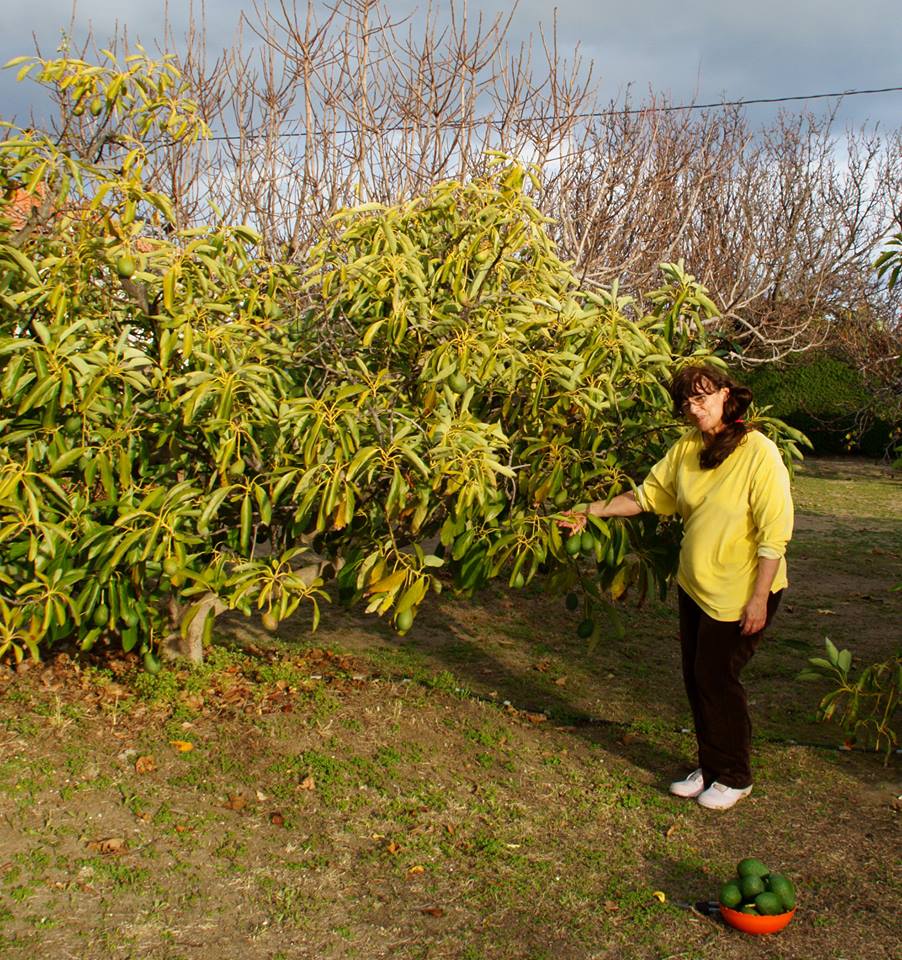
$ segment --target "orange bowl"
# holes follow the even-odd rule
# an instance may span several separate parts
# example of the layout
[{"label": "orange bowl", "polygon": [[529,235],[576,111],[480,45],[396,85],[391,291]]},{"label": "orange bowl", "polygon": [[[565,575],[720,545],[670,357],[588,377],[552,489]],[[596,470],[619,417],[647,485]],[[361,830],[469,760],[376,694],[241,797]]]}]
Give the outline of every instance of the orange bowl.
[{"label": "orange bowl", "polygon": [[735,928],[744,932],[757,935],[775,933],[785,928],[791,920],[796,909],[776,915],[760,916],[742,913],[720,904],[720,912],[726,922]]}]

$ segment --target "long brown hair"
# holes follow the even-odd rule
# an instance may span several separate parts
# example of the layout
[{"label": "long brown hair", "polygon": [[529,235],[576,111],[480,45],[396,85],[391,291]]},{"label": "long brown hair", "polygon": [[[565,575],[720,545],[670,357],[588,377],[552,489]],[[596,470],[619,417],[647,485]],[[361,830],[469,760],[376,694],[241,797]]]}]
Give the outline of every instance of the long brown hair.
[{"label": "long brown hair", "polygon": [[684,415],[684,406],[690,397],[700,394],[710,394],[726,387],[729,391],[724,404],[723,417],[724,427],[710,442],[706,442],[700,455],[700,465],[705,469],[713,469],[723,462],[743,440],[748,430],[743,418],[752,400],[752,393],[748,388],[734,381],[726,371],[706,363],[684,365],[674,375],[668,389],[673,402],[674,414],[680,418]]}]

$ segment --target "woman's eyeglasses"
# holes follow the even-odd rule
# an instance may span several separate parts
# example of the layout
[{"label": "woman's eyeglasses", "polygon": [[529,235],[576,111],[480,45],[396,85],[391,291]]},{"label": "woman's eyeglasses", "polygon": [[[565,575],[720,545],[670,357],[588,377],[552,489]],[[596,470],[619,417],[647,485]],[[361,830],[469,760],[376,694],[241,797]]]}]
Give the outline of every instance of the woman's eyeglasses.
[{"label": "woman's eyeglasses", "polygon": [[680,408],[683,413],[688,413],[692,407],[705,407],[714,393],[700,393],[689,397],[682,403]]}]

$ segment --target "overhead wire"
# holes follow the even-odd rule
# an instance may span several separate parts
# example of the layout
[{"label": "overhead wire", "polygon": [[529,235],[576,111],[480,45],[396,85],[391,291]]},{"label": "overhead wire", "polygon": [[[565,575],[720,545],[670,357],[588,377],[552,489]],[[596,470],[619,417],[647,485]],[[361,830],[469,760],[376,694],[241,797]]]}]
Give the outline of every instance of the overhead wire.
[{"label": "overhead wire", "polygon": [[[602,111],[580,112],[565,115],[557,114],[542,114],[532,117],[515,118],[512,122],[521,124],[568,119],[593,119],[614,116],[683,112],[739,106],[786,103],[813,100],[902,92],[902,85],[889,87],[862,89],[762,98],[751,98],[671,105],[610,109]],[[468,120],[442,122],[442,126],[449,128],[461,128],[488,125],[496,122],[494,118],[487,117]],[[206,139],[213,141],[228,141],[240,139],[256,139],[270,134],[216,134]],[[308,136],[306,130],[294,131],[281,131],[276,134],[281,138],[299,138]],[[403,130],[417,124],[408,122],[383,126],[382,130],[388,132]],[[365,132],[369,128],[350,127],[333,131],[333,135],[343,135]]]}]

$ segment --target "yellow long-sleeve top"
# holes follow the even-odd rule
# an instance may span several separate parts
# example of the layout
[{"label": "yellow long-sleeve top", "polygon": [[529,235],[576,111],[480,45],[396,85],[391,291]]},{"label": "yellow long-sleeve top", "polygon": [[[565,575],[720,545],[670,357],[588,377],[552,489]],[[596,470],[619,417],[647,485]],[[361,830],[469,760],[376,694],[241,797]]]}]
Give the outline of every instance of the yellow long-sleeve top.
[{"label": "yellow long-sleeve top", "polygon": [[788,473],[776,445],[758,431],[751,430],[735,450],[717,467],[703,470],[698,459],[704,443],[700,431],[693,429],[680,439],[652,469],[636,493],[641,508],[662,515],[680,514],[684,527],[677,578],[681,587],[711,617],[720,621],[738,621],[752,593],[757,574],[758,556],[781,560],[770,591],[775,592],[788,586],[785,551],[793,530],[793,510]]}]

